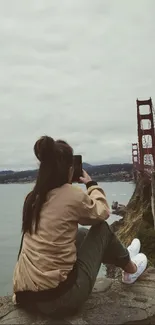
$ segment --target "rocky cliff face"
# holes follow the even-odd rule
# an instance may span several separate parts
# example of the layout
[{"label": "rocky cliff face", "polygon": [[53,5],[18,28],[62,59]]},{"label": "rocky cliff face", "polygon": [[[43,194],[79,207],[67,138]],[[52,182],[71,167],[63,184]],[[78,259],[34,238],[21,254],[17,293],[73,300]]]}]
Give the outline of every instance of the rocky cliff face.
[{"label": "rocky cliff face", "polygon": [[150,261],[151,265],[155,266],[155,235],[153,218],[151,206],[151,183],[149,178],[144,177],[140,177],[138,181],[134,192],[126,208],[123,220],[119,224],[115,224],[117,234],[120,239],[126,246],[129,245],[132,239],[136,237],[140,239],[142,247],[141,246],[142,251],[146,254]]},{"label": "rocky cliff face", "polygon": [[4,297],[0,299],[0,324],[22,324],[26,325],[30,324],[37,325],[72,325],[70,324],[89,325],[112,325],[116,324],[123,325],[127,324],[132,325],[138,324],[142,325],[147,324],[155,324],[155,269],[150,267],[134,285],[125,285],[120,282],[122,281],[106,278],[98,279],[96,283],[92,294],[89,299],[85,304],[79,314],[74,317],[65,319],[52,319],[52,317],[48,318],[38,314],[29,313],[21,309],[15,308],[12,304],[11,297]]}]

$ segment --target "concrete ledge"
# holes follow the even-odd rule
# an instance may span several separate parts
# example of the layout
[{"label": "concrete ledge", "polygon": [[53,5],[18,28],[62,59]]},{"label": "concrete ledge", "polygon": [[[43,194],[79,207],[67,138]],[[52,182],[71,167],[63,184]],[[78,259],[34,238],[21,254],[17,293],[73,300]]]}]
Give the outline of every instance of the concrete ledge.
[{"label": "concrete ledge", "polygon": [[45,325],[49,324],[64,325],[74,324],[85,325],[97,325],[130,324],[155,324],[155,268],[149,268],[141,278],[133,285],[123,285],[120,281],[106,278],[98,279],[91,296],[84,306],[80,313],[74,317],[69,319],[53,320],[50,318],[44,317],[38,314],[30,314],[21,309],[16,309],[11,302],[11,297],[4,297],[0,298],[0,324],[22,324]]}]

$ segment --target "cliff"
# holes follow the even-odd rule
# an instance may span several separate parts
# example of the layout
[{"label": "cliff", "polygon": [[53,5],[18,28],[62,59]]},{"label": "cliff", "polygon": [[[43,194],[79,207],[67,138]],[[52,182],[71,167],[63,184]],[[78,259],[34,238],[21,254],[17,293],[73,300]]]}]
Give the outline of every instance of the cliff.
[{"label": "cliff", "polygon": [[127,325],[146,324],[155,324],[155,268],[149,268],[134,285],[123,285],[120,280],[106,278],[98,279],[95,285],[93,292],[91,296],[77,316],[75,317],[63,319],[52,319],[36,313],[30,313],[14,307],[11,301],[11,297],[2,297],[0,300],[0,324],[22,324],[29,325],[27,324],[40,325],[42,324],[47,325],[69,325],[73,324],[86,325],[107,325],[112,325],[117,324],[122,325],[129,324]]},{"label": "cliff", "polygon": [[151,180],[147,177],[142,177],[142,176],[138,179],[135,190],[127,206],[126,207],[124,217],[121,221],[119,226],[116,232],[121,241],[127,246],[129,245],[132,239],[136,237],[140,239],[142,247],[141,248],[143,253],[145,253],[149,259],[150,263],[155,267],[155,234],[153,218],[151,204],[151,197],[152,193],[151,188]]}]

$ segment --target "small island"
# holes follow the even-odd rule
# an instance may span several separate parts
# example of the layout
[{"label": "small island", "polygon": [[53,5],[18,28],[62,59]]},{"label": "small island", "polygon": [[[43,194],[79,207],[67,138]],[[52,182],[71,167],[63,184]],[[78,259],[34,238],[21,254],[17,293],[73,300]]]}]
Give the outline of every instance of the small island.
[{"label": "small island", "polygon": [[[119,181],[124,182],[128,182],[133,181],[133,165],[128,163],[121,164],[117,164],[95,165],[95,166],[85,163],[83,163],[83,167],[89,174],[92,178],[92,179],[97,181],[98,182],[115,182]],[[30,170],[16,171],[10,170],[4,171],[0,171],[0,184],[19,183],[30,183],[35,181],[37,176],[38,170],[36,169],[34,170]]]}]

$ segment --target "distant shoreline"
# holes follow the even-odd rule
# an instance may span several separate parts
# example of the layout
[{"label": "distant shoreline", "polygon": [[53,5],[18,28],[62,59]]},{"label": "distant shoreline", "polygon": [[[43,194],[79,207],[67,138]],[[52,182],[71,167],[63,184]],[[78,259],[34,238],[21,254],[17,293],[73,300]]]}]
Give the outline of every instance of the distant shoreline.
[{"label": "distant shoreline", "polygon": [[[133,182],[133,181],[132,177],[131,179],[107,179],[97,178],[99,179],[92,177],[92,181],[93,180],[97,182],[108,182],[106,183],[120,182],[124,183]],[[0,185],[18,184],[28,184],[35,183],[35,180],[31,180],[27,181],[17,180],[19,181],[11,181],[0,183]]]},{"label": "distant shoreline", "polygon": [[[85,163],[84,162],[83,167],[89,174],[92,178],[94,180],[98,182],[129,182],[133,180],[133,168],[132,164],[112,164],[106,165],[92,166]],[[35,181],[37,177],[38,171],[39,170],[35,170],[15,171],[17,172],[13,171],[9,170],[11,171],[1,171],[0,174],[0,184],[4,184],[21,183],[21,184],[26,183],[31,183]]]}]

